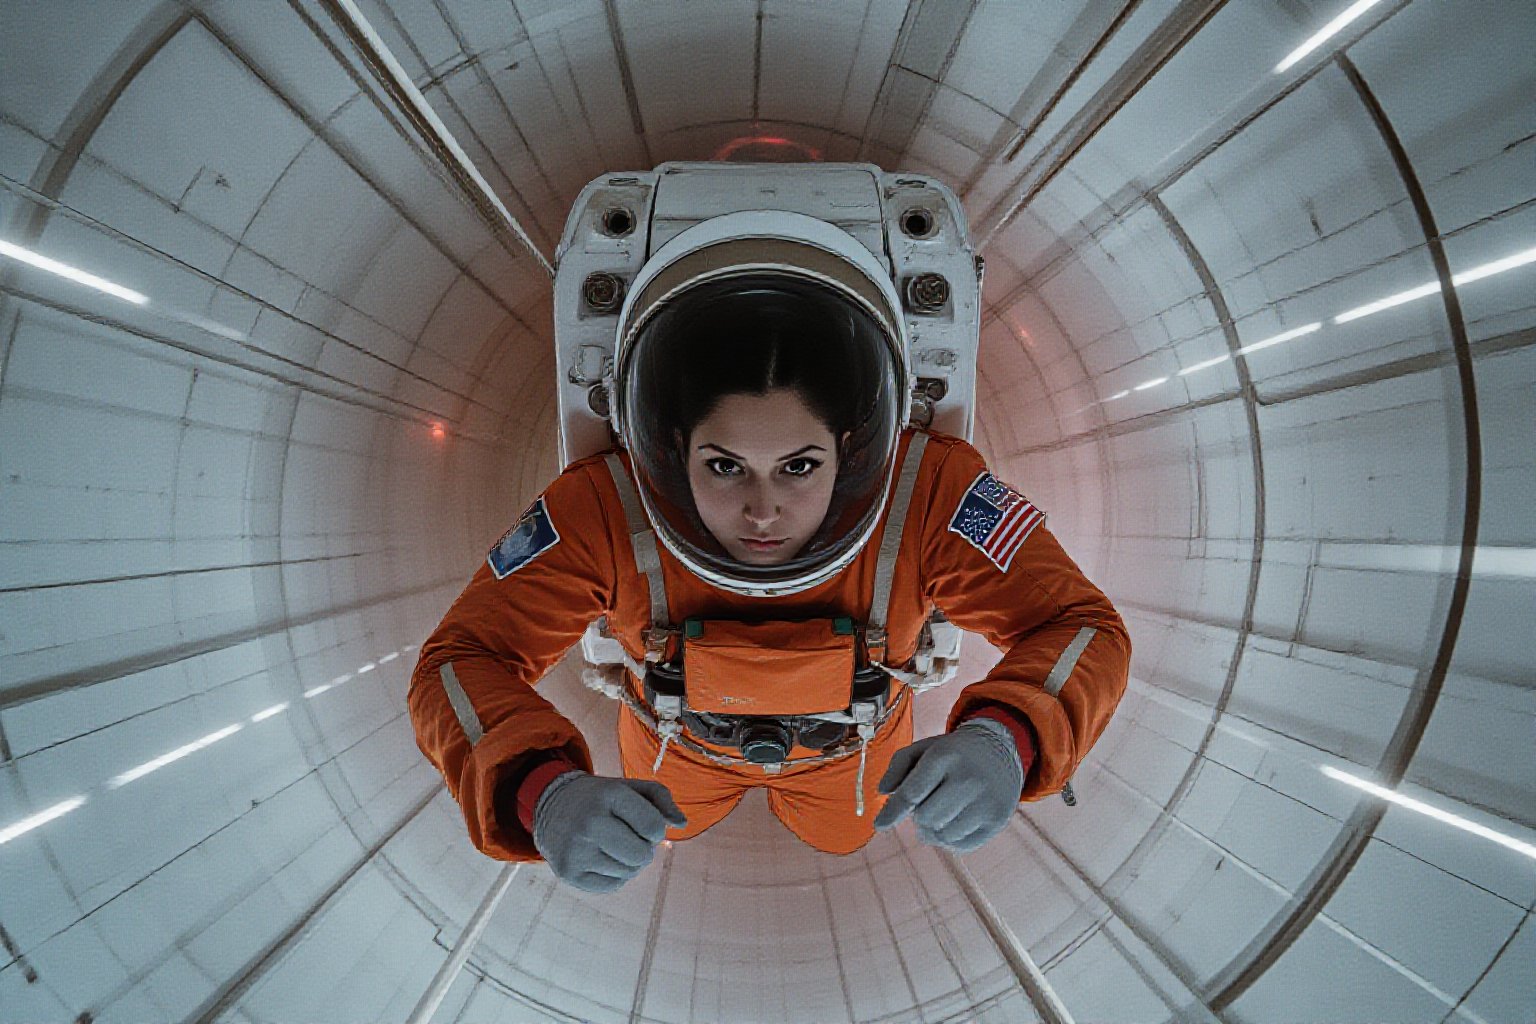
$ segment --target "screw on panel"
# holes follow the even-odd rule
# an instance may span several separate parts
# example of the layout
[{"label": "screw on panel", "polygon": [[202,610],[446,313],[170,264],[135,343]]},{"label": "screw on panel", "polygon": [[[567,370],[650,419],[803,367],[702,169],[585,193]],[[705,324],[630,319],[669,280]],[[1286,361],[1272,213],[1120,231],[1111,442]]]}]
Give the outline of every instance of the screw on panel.
[{"label": "screw on panel", "polygon": [[913,392],[909,422],[912,425],[919,428],[926,429],[931,426],[934,416],[934,403],[925,391],[918,390]]},{"label": "screw on panel", "polygon": [[598,383],[591,386],[587,392],[588,408],[596,415],[604,419],[608,418],[610,414],[609,394],[605,385]]},{"label": "screw on panel", "polygon": [[585,302],[593,311],[604,314],[617,312],[622,304],[623,294],[623,284],[615,275],[604,272],[595,272],[586,278],[582,287],[582,295]]},{"label": "screw on panel", "polygon": [[921,207],[915,207],[904,211],[900,218],[900,225],[904,233],[913,238],[928,238],[935,232],[936,220],[930,211]]},{"label": "screw on panel", "polygon": [[912,312],[920,314],[931,314],[940,311],[949,300],[950,290],[947,281],[942,275],[935,273],[924,273],[908,279],[906,283],[906,301]]},{"label": "screw on panel", "polygon": [[622,207],[613,207],[604,211],[600,220],[601,226],[604,233],[612,237],[622,237],[632,233],[635,227],[635,217],[631,211]]}]

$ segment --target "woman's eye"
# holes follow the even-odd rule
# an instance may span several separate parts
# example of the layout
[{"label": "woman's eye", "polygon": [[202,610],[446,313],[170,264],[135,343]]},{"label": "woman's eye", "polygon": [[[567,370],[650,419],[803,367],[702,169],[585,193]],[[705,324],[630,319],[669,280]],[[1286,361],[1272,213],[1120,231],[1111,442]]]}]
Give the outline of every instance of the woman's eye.
[{"label": "woman's eye", "polygon": [[819,460],[803,457],[791,460],[786,464],[785,469],[791,476],[808,476],[822,464]]},{"label": "woman's eye", "polygon": [[705,465],[714,473],[719,476],[725,476],[736,475],[740,468],[735,461],[730,459],[717,457],[706,460]]}]

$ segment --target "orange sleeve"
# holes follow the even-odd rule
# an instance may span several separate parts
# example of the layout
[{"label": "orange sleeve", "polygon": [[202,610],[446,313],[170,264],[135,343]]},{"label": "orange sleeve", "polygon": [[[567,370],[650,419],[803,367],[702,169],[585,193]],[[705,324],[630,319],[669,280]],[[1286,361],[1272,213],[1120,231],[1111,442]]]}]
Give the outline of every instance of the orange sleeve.
[{"label": "orange sleeve", "polygon": [[[615,579],[614,555],[604,505],[590,474],[591,459],[569,466],[542,495],[546,526],[535,521],[531,541],[515,540],[505,549],[500,540],[491,550],[512,551],[518,556],[501,564],[504,570],[532,549],[538,552],[499,579],[486,559],[423,646],[410,683],[408,705],[419,748],[442,773],[452,796],[461,804],[471,842],[484,853],[498,860],[525,861],[539,859],[530,835],[513,814],[496,815],[497,784],[538,751],[561,752],[583,770],[592,771],[591,753],[578,730],[533,687],[610,605]],[[551,532],[559,538],[545,547]]]},{"label": "orange sleeve", "polygon": [[969,491],[987,469],[981,455],[964,440],[952,439],[939,455],[922,526],[922,563],[926,596],[957,626],[982,635],[1005,655],[985,679],[963,688],[949,716],[948,730],[987,704],[1001,704],[1018,712],[1031,724],[1037,737],[1036,763],[1022,794],[1022,800],[1038,800],[1060,791],[1107,725],[1127,686],[1131,646],[1123,621],[1106,596],[1088,580],[1041,521],[1009,555],[1008,545],[993,545],[996,562],[961,531],[950,528]]}]

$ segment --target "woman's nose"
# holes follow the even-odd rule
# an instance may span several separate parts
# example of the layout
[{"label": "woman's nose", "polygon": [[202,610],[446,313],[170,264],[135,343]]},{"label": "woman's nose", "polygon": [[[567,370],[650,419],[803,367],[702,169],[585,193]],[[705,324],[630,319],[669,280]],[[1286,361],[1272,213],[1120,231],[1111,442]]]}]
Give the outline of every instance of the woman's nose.
[{"label": "woman's nose", "polygon": [[744,517],[759,529],[770,524],[779,518],[781,511],[776,497],[766,489],[756,489],[749,497],[743,511]]}]

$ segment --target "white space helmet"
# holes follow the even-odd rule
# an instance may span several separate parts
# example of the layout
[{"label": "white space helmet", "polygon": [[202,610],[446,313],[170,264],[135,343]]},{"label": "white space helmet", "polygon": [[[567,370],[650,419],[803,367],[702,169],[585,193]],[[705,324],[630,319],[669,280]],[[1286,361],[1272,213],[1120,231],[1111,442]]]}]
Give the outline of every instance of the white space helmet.
[{"label": "white space helmet", "polygon": [[[643,508],[663,544],[696,575],[721,588],[755,597],[791,594],[815,587],[848,566],[868,541],[885,507],[901,429],[908,420],[910,397],[908,347],[898,295],[881,263],[851,235],[817,218],[781,211],[745,211],[716,217],[681,232],[656,252],[633,281],[620,316],[611,405],[614,429],[631,455]],[[790,389],[836,441],[824,471],[836,473],[825,514],[809,536],[766,565],[735,556],[707,525],[688,475],[693,429],[730,395],[761,395],[780,389]]]}]

